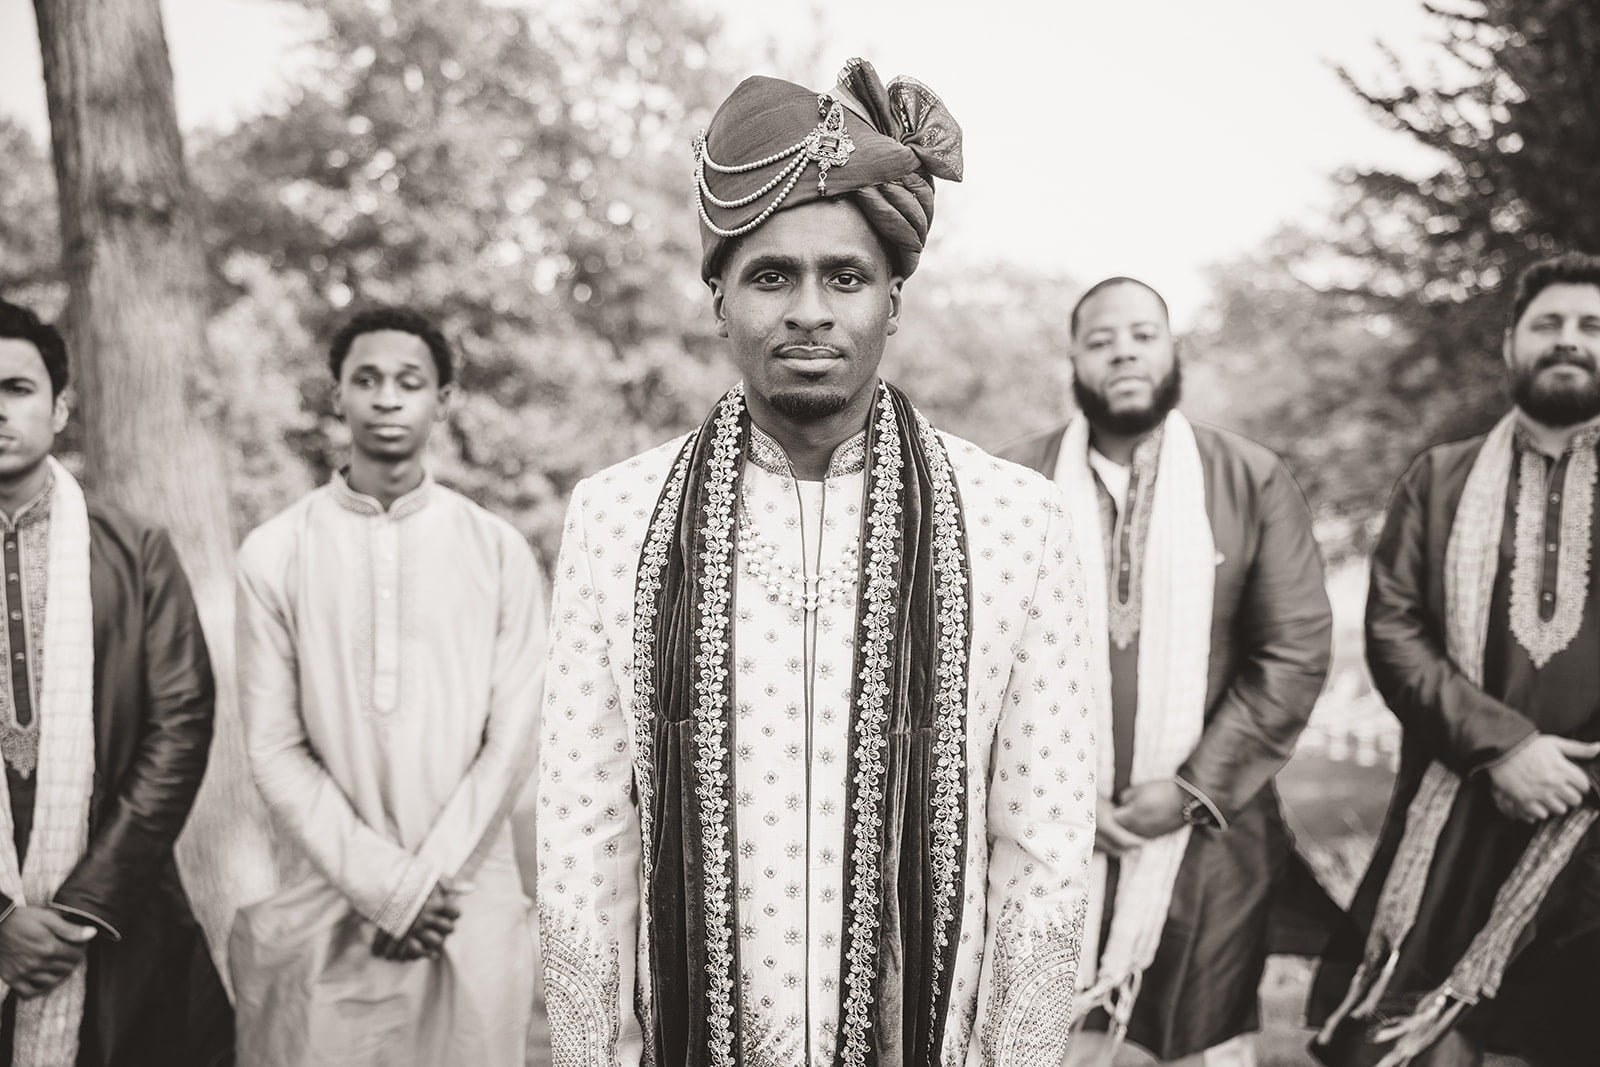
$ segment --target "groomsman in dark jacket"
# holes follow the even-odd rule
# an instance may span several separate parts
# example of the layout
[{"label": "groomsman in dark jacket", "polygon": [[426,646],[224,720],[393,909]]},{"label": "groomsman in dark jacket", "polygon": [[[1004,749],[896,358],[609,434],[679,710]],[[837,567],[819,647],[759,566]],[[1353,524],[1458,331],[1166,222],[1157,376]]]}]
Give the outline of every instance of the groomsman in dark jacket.
[{"label": "groomsman in dark jacket", "polygon": [[1078,538],[1106,639],[1103,675],[1094,681],[1112,696],[1100,729],[1100,792],[1090,926],[1099,943],[1085,942],[1079,1028],[1067,1064],[1108,1063],[1106,1043],[1117,1046],[1116,1062],[1231,1067],[1255,1062],[1249,1032],[1259,1028],[1257,993],[1267,953],[1270,905],[1292,882],[1332,909],[1293,852],[1272,779],[1289,758],[1323,684],[1330,651],[1331,615],[1307,504],[1281,460],[1266,448],[1226,431],[1190,422],[1177,410],[1182,367],[1163,298],[1143,282],[1116,276],[1091,287],[1071,313],[1073,391],[1081,412],[1072,421],[1026,438],[999,454],[1055,478],[1080,529],[1099,529],[1100,539]]},{"label": "groomsman in dark jacket", "polygon": [[0,300],[0,595],[6,620],[0,628],[0,751],[5,767],[0,815],[0,1063],[41,1067],[219,1063],[231,1044],[231,1016],[178,877],[172,850],[204,773],[212,733],[213,683],[207,651],[186,578],[166,533],[151,524],[85,496],[75,480],[49,453],[66,420],[67,349],[59,333],[25,309]]},{"label": "groomsman in dark jacket", "polygon": [[1375,684],[1404,729],[1401,764],[1385,827],[1351,912],[1363,932],[1333,942],[1314,984],[1310,1016],[1324,1027],[1314,1051],[1327,1063],[1348,1067],[1379,1064],[1473,1067],[1495,1052],[1495,1064],[1576,1067],[1595,1064],[1594,1020],[1600,1005],[1600,828],[1596,828],[1600,724],[1600,599],[1594,595],[1593,559],[1600,534],[1595,498],[1600,440],[1600,258],[1574,254],[1537,262],[1519,277],[1503,345],[1514,406],[1489,434],[1428,449],[1397,483],[1372,561],[1366,620],[1367,656]]}]

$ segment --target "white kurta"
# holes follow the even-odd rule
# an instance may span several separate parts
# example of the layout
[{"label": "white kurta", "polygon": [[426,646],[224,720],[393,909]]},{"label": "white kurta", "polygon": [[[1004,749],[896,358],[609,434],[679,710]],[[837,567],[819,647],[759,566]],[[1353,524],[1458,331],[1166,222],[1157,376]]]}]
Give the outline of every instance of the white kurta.
[{"label": "white kurta", "polygon": [[[1093,830],[1094,768],[1088,661],[1097,639],[1084,624],[1080,566],[1057,491],[1039,476],[945,436],[965,515],[972,584],[972,632],[967,711],[968,833],[961,931],[943,1053],[945,1064],[1057,1063],[1066,1040]],[[634,605],[639,554],[661,486],[682,444],[681,439],[601,473],[579,485],[570,507],[556,583],[539,790],[540,916],[555,1064],[636,1064],[643,1050],[634,993],[648,988],[648,958],[641,937],[640,823],[632,798]],[[831,1064],[839,1019],[851,699],[857,598],[854,583],[809,611],[783,603],[785,585],[753,573],[746,550],[736,562],[733,634],[734,780],[737,927],[743,972],[739,1042],[746,1065]],[[790,478],[780,449],[758,431],[744,474],[746,543],[774,547],[777,560],[808,572],[846,569],[860,537],[865,478],[859,438],[841,447],[825,481]]]},{"label": "white kurta", "polygon": [[[532,940],[507,817],[532,767],[546,620],[538,568],[525,541],[506,523],[429,479],[386,511],[337,477],[252,533],[240,550],[237,612],[240,694],[254,778],[274,817],[284,890],[242,913],[236,931],[241,1063],[521,1064],[531,1001]],[[442,877],[466,881],[458,923],[439,961],[388,962],[370,955],[373,928],[403,936]],[[294,1002],[252,1002],[250,991]]]}]

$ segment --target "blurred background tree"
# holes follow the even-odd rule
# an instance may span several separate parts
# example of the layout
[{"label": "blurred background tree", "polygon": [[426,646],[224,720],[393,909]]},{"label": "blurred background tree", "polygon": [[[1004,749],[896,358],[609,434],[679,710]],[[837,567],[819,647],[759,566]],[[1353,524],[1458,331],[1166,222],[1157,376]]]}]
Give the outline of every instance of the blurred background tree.
[{"label": "blurred background tree", "polygon": [[1566,249],[1600,252],[1600,86],[1589,74],[1600,62],[1600,7],[1585,0],[1441,0],[1422,4],[1440,30],[1439,61],[1423,76],[1410,75],[1390,53],[1388,77],[1367,85],[1342,69],[1339,74],[1380,120],[1435,152],[1439,167],[1419,178],[1379,169],[1341,173],[1337,203],[1321,233],[1279,233],[1259,254],[1217,267],[1213,302],[1193,334],[1197,353],[1217,361],[1227,380],[1252,384],[1234,391],[1230,421],[1285,453],[1327,524],[1332,546],[1344,550],[1363,548],[1406,458],[1426,445],[1483,431],[1507,407],[1499,347],[1510,280],[1531,260]]},{"label": "blurred background tree", "polygon": [[[172,74],[158,0],[35,0],[49,117],[57,212],[44,211],[27,146],[19,146],[25,176],[6,197],[59,223],[59,275],[68,295],[61,320],[70,343],[84,481],[98,497],[152,518],[170,533],[192,586],[217,676],[215,736],[206,777],[176,851],[188,895],[218,957],[237,906],[273,890],[275,882],[264,811],[245,767],[243,737],[233,686],[232,602],[234,543],[226,461],[229,419],[207,337],[207,275],[194,199],[175,109]],[[37,262],[42,274],[22,285],[60,285],[39,257],[53,250],[37,230],[16,240],[23,264]]]},{"label": "blurred background tree", "polygon": [[[327,19],[309,72],[282,112],[260,116],[198,146],[196,167],[209,204],[208,235],[216,278],[216,344],[233,355],[238,520],[247,529],[341,463],[345,436],[332,411],[322,353],[335,322],[365,302],[409,302],[442,320],[464,356],[459,400],[435,461],[440,477],[518,524],[553,563],[566,496],[579,478],[695,425],[734,376],[711,329],[708,294],[697,275],[699,236],[689,200],[690,142],[745,65],[717,42],[717,22],[682,2],[599,4],[584,12],[501,6],[481,0],[335,0],[311,6]],[[1060,279],[971,265],[941,272],[930,266],[908,285],[909,328],[893,350],[909,354],[890,369],[936,417],[990,445],[1057,415],[1062,406],[1060,307],[1072,288]],[[1061,388],[1040,392],[1041,376]]]},{"label": "blurred background tree", "polygon": [[282,113],[262,115],[199,147],[198,170],[210,204],[209,239],[217,281],[218,326],[250,356],[235,369],[259,408],[241,415],[254,429],[241,456],[240,523],[251,526],[339,464],[345,437],[330,412],[331,389],[322,354],[336,321],[371,302],[408,303],[441,320],[461,351],[460,398],[435,461],[441,477],[513,520],[551,555],[566,495],[577,478],[667,436],[701,410],[719,381],[693,275],[683,270],[698,237],[683,205],[688,137],[724,81],[709,66],[712,23],[673,3],[621,3],[566,18],[473,0],[334,1],[312,5],[326,21],[310,71]]},{"label": "blurred background tree", "polygon": [[[283,0],[306,8],[315,27],[302,73],[282,104],[226,130],[190,139],[211,279],[210,342],[221,353],[216,388],[227,400],[235,533],[241,534],[321,480],[341,461],[347,436],[332,412],[325,344],[339,321],[365,303],[405,302],[439,318],[461,352],[459,400],[433,457],[438,476],[519,525],[547,563],[553,563],[566,496],[580,477],[692,427],[734,376],[710,327],[709,297],[697,274],[699,239],[688,193],[691,138],[751,61],[721,43],[717,21],[683,0],[548,9],[476,0]],[[907,327],[891,346],[888,369],[940,424],[991,447],[1060,416],[1066,407],[1064,310],[1079,288],[1073,281],[1003,265],[940,261],[932,256],[907,288]],[[50,169],[23,130],[7,121],[0,132],[10,165],[0,180],[0,251],[6,252],[0,286],[54,313],[62,300]],[[815,67],[810,54],[777,61]]]},{"label": "blurred background tree", "polygon": [[[343,428],[332,415],[323,352],[333,324],[365,302],[409,302],[441,319],[462,350],[462,396],[435,459],[440,476],[516,522],[550,561],[566,494],[581,475],[690,427],[732,374],[707,326],[706,295],[693,270],[699,243],[687,197],[689,140],[740,73],[756,62],[719,38],[719,24],[686,0],[589,5],[507,5],[486,0],[278,0],[305,8],[313,28],[293,90],[272,110],[190,143],[213,285],[210,330],[229,407],[235,526],[245,530],[321,479],[342,459]],[[1387,72],[1366,80],[1339,72],[1376,118],[1430,149],[1438,165],[1420,176],[1373,170],[1340,173],[1327,219],[1287,229],[1212,271],[1211,299],[1189,334],[1188,406],[1198,415],[1253,435],[1285,454],[1317,511],[1324,541],[1336,555],[1360,551],[1406,458],[1426,444],[1483,429],[1505,405],[1498,351],[1505,283],[1530,259],[1564,248],[1600,248],[1600,222],[1589,208],[1600,191],[1600,90],[1586,74],[1600,59],[1600,9],[1578,0],[1438,0],[1424,5],[1439,31],[1437,62],[1415,75],[1390,55]],[[1064,318],[1078,281],[1011,266],[942,259],[935,253],[907,288],[907,326],[891,345],[887,368],[942,425],[991,447],[1065,414]],[[62,303],[49,165],[19,126],[0,120],[8,166],[0,181],[0,286],[53,311]]]},{"label": "blurred background tree", "polygon": [[9,116],[0,115],[0,158],[7,162],[0,178],[0,292],[13,294],[13,299],[40,310],[48,319],[56,317],[65,303],[65,289],[62,278],[55,181],[41,149],[25,129]]}]

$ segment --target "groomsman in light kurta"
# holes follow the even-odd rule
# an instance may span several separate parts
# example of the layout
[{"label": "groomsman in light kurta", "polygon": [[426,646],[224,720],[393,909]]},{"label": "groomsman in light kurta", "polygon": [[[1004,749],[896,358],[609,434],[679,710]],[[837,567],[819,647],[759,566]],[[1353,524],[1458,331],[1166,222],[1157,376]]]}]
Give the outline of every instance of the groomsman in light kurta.
[{"label": "groomsman in light kurta", "polygon": [[532,997],[533,942],[507,818],[531,769],[546,620],[540,578],[528,545],[513,528],[432,479],[421,461],[431,426],[443,418],[452,390],[452,362],[444,337],[420,315],[397,308],[356,315],[332,343],[331,364],[353,445],[350,467],[251,534],[240,552],[238,603],[240,689],[252,770],[277,826],[285,889],[240,914],[231,959],[238,1000],[240,1064],[279,1067],[314,1064],[396,1067],[468,1064],[501,1067],[522,1063]]},{"label": "groomsman in light kurta", "polygon": [[1039,1067],[1059,1062],[1067,1041],[1093,837],[1092,633],[1071,522],[1047,480],[934,429],[877,371],[929,230],[935,180],[961,177],[961,131],[936,95],[911,78],[884,85],[869,65],[854,59],[826,93],[759,76],[739,85],[695,147],[705,281],[741,378],[695,432],[587,479],[573,493],[556,582],[539,794],[540,916],[555,1062],[578,1064],[956,1064]]}]

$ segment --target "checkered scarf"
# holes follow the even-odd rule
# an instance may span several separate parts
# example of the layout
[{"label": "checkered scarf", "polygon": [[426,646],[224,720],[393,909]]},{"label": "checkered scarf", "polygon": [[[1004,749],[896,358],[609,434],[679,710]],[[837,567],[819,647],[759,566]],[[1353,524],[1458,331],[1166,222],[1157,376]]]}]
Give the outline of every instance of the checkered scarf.
[{"label": "checkered scarf", "polygon": [[[43,672],[39,702],[40,752],[34,822],[25,861],[19,870],[6,777],[0,774],[0,889],[18,905],[47,903],[86,851],[95,755],[92,700],[94,655],[87,510],[82,490],[72,476],[52,458],[53,481],[48,549],[47,609],[43,635]],[[46,995],[18,1002],[13,1061],[16,1067],[57,1067],[75,1062],[86,994],[86,968],[81,966]],[[0,997],[10,991],[0,982]]]}]

